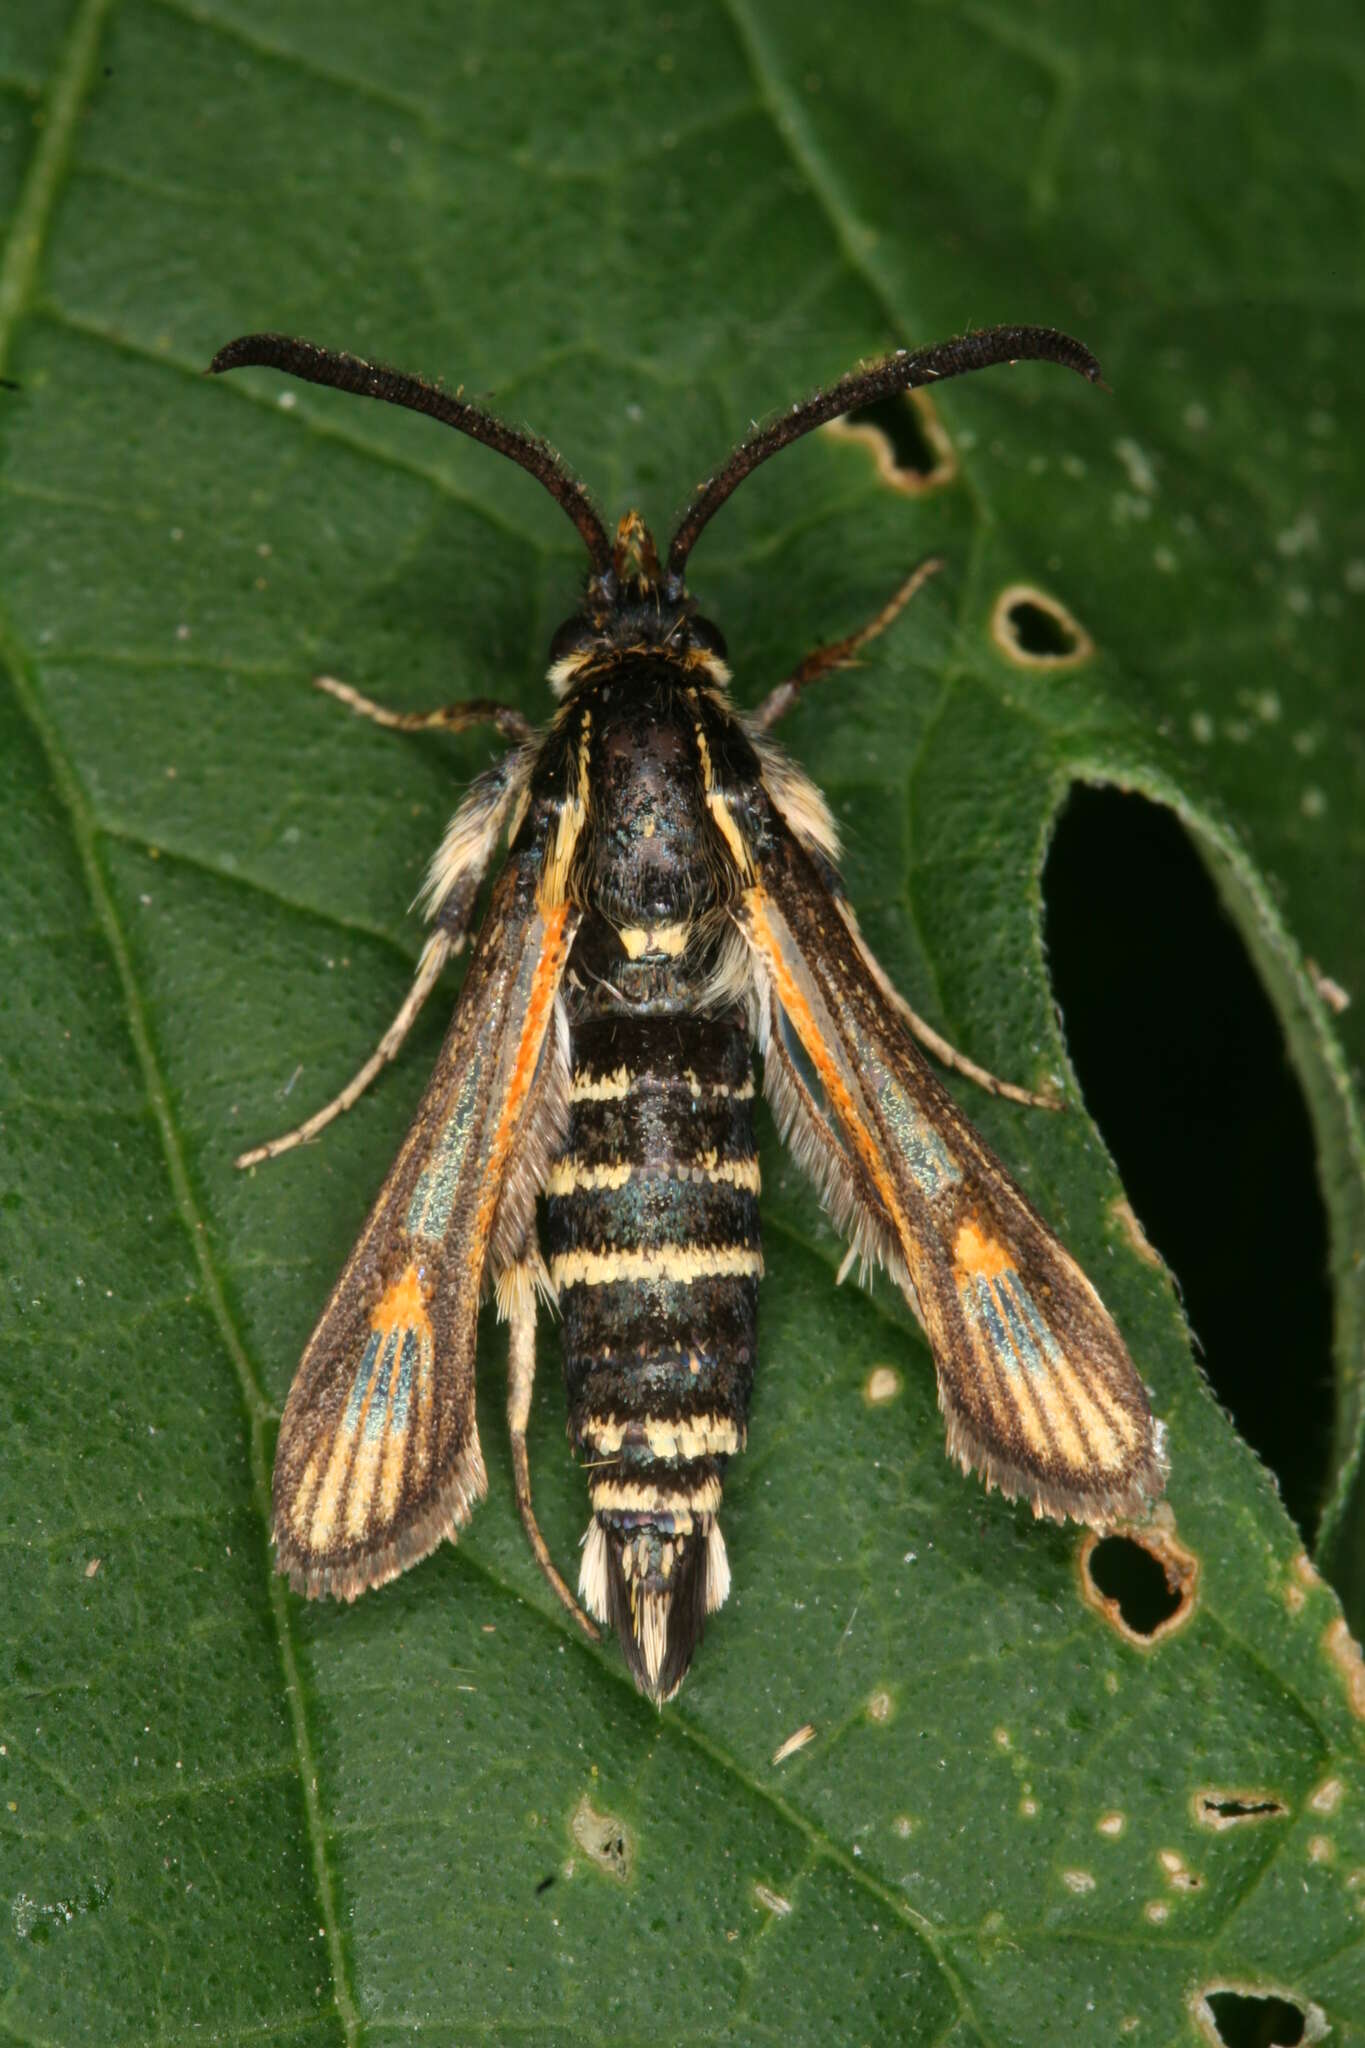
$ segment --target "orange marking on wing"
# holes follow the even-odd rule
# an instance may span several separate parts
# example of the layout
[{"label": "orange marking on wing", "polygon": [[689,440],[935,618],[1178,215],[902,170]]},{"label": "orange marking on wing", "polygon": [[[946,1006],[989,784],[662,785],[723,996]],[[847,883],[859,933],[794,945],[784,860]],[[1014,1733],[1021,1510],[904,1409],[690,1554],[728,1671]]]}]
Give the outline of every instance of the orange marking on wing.
[{"label": "orange marking on wing", "polygon": [[409,1263],[398,1278],[390,1284],[371,1314],[371,1328],[384,1337],[412,1328],[423,1338],[430,1340],[432,1333],[426,1310],[427,1295],[417,1265]]},{"label": "orange marking on wing", "polygon": [[979,1276],[993,1281],[1002,1274],[1014,1270],[1014,1259],[1005,1247],[982,1231],[974,1218],[970,1218],[961,1225],[954,1241],[953,1256],[959,1282]]},{"label": "orange marking on wing", "polygon": [[780,955],[763,909],[764,891],[756,886],[745,893],[751,924],[761,941],[782,1005],[793,1022],[805,1050],[817,1072],[832,1108],[855,1142],[899,1233],[906,1255],[910,1258],[916,1241],[897,1196],[895,1185],[885,1168],[877,1142],[860,1115],[853,1098],[813,1018],[810,1007]]},{"label": "orange marking on wing", "polygon": [[481,1199],[476,1221],[476,1240],[481,1246],[487,1238],[502,1189],[504,1167],[536,1069],[552,1006],[561,977],[566,948],[565,934],[572,907],[566,901],[545,915],[546,933],[541,955],[535,971],[514,1067],[490,1146]]}]

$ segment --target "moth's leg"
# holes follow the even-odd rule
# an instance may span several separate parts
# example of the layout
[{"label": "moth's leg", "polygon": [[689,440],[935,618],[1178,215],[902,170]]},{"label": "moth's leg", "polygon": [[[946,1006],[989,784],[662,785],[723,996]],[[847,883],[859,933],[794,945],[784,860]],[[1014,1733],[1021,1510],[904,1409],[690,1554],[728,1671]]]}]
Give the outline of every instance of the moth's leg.
[{"label": "moth's leg", "polygon": [[1054,1095],[1033,1092],[1000,1079],[962,1053],[917,1014],[896,988],[868,946],[850,906],[841,898],[840,907],[858,950],[888,1003],[900,1016],[910,1032],[937,1061],[974,1082],[988,1092],[1030,1107],[1052,1110],[1060,1109],[1063,1105]]},{"label": "moth's leg", "polygon": [[[932,557],[916,567],[882,610],[857,632],[808,656],[789,677],[774,688],[747,721],[759,731],[767,731],[790,709],[804,689],[826,675],[853,664],[859,651],[886,630],[932,575],[944,566],[942,558]],[[857,930],[855,921],[851,920],[856,941],[889,1002],[900,1012],[910,1032],[936,1060],[992,1093],[1033,1108],[1056,1109],[1061,1106],[1053,1095],[1036,1093],[999,1079],[955,1048],[916,1013],[892,985]]]},{"label": "moth's leg", "polygon": [[401,712],[390,709],[365,696],[349,684],[328,675],[313,678],[315,687],[330,695],[356,713],[388,729],[411,732],[432,730],[459,731],[480,724],[492,724],[502,736],[520,743],[531,737],[534,728],[518,709],[492,700],[473,699],[460,701],[429,711]]},{"label": "moth's leg", "polygon": [[377,1047],[344,1088],[330,1102],[299,1125],[277,1137],[238,1155],[233,1163],[240,1169],[272,1159],[318,1135],[325,1127],[351,1107],[386,1064],[394,1058],[456,947],[450,934],[439,928],[426,942],[411,989]]},{"label": "moth's leg", "polygon": [[546,1579],[557,1598],[591,1641],[600,1641],[599,1631],[585,1614],[555,1566],[536,1522],[531,1497],[526,1436],[535,1372],[535,1265],[526,1258],[500,1275],[497,1290],[498,1306],[509,1322],[508,1419],[516,1502],[531,1549]]},{"label": "moth's leg", "polygon": [[990,1093],[1029,1107],[1058,1111],[1063,1105],[1054,1094],[1033,1092],[1000,1079],[959,1051],[921,1018],[902,998],[898,998],[898,1006],[911,1033],[940,1064],[960,1073]]},{"label": "moth's leg", "polygon": [[422,951],[413,985],[378,1046],[339,1094],[297,1127],[238,1156],[234,1164],[242,1169],[269,1160],[311,1139],[350,1107],[398,1052],[447,963],[463,949],[481,885],[497,845],[508,810],[526,776],[528,759],[524,750],[514,750],[477,779],[453,819],[432,866],[427,895],[437,925]]},{"label": "moth's leg", "polygon": [[765,732],[790,710],[803,690],[827,674],[854,665],[859,651],[886,630],[929,578],[943,567],[943,559],[934,557],[918,565],[878,614],[852,635],[813,652],[802,661],[792,675],[774,687],[749,718],[749,724]]}]

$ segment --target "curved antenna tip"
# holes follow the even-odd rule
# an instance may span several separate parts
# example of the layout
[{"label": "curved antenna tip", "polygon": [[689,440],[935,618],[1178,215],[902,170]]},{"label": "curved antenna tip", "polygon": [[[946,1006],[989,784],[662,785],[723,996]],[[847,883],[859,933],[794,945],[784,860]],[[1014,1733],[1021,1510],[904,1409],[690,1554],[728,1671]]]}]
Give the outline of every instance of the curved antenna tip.
[{"label": "curved antenna tip", "polygon": [[898,351],[841,379],[793,406],[765,427],[755,428],[737,447],[726,462],[696,493],[670,543],[667,562],[669,575],[681,579],[695,541],[714,515],[747,475],[781,449],[825,422],[894,394],[1003,363],[1027,360],[1052,361],[1106,389],[1098,361],[1083,344],[1058,329],[1026,326],[1000,326],[972,331],[926,348]]}]

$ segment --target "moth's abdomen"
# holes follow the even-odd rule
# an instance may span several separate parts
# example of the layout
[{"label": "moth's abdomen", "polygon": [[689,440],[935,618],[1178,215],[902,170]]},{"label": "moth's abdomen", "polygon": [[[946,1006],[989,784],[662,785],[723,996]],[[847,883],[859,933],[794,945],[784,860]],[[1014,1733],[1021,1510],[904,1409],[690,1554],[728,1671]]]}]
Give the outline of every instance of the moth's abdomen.
[{"label": "moth's abdomen", "polygon": [[585,1544],[580,1592],[591,1612],[617,1629],[638,1684],[657,1700],[671,1696],[686,1672],[706,1614],[724,1601],[730,1579],[717,1517],[726,1460],[743,1445],[754,1368],[757,1289],[761,1266],[748,1021],[738,1009],[721,1017],[608,1015],[583,1019],[572,1026],[573,1075],[567,1147],[547,1180],[550,1269],[561,1305],[570,1435],[587,1463],[594,1516]]}]

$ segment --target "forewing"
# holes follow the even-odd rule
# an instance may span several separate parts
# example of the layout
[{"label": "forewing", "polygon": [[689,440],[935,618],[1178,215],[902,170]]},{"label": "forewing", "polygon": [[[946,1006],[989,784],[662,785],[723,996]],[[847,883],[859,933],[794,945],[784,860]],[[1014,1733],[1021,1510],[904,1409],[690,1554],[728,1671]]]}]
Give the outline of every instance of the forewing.
[{"label": "forewing", "polygon": [[475,1415],[474,1359],[478,1308],[500,1199],[523,1151],[529,1107],[545,1095],[542,1061],[558,1053],[551,1022],[576,915],[565,904],[545,912],[535,901],[535,863],[511,861],[496,886],[443,1049],[407,1137],[304,1352],[283,1415],[274,1468],[274,1532],[280,1567],[302,1593],[350,1598],[395,1576],[457,1530],[487,1488]]},{"label": "forewing", "polygon": [[951,1455],[1011,1496],[1024,1495],[1037,1513],[1102,1525],[1139,1510],[1165,1483],[1160,1434],[1124,1343],[1093,1287],[929,1069],[885,993],[885,980],[819,862],[776,820],[767,851],[737,917],[753,953],[768,1038],[782,1073],[801,1071],[813,1107],[842,1147],[874,1250],[890,1232],[903,1262],[902,1280],[932,1345]]}]

